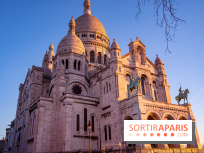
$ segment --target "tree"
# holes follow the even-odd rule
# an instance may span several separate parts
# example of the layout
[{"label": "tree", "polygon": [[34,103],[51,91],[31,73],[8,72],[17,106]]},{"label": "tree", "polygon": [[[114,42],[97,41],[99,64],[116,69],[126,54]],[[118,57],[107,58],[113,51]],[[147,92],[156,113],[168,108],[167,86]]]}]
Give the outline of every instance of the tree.
[{"label": "tree", "polygon": [[167,44],[165,52],[171,53],[170,49],[169,48],[169,42],[174,40],[173,39],[173,38],[177,29],[178,24],[181,23],[185,23],[185,20],[179,18],[176,14],[177,9],[175,8],[176,0],[137,0],[137,6],[138,10],[136,15],[137,19],[141,14],[141,5],[146,5],[146,3],[151,4],[154,6],[155,13],[156,17],[156,24],[162,28],[164,27],[165,33],[165,37]]}]

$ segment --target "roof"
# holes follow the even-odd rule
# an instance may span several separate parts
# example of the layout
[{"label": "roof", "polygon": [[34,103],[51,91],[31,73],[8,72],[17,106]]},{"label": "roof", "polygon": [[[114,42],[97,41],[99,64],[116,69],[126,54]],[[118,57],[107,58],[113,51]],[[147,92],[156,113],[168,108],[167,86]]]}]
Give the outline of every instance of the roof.
[{"label": "roof", "polygon": [[83,15],[79,17],[75,20],[76,24],[76,33],[83,31],[97,32],[102,34],[106,36],[107,36],[105,29],[101,22],[95,17],[90,14],[83,14]]}]

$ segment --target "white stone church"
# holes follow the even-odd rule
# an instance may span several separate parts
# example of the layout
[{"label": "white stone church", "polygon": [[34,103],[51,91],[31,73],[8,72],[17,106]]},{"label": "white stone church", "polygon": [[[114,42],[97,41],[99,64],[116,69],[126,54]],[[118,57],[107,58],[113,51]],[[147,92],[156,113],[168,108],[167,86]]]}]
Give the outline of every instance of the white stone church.
[{"label": "white stone church", "polygon": [[[90,0],[84,0],[84,9],[83,14],[75,20],[72,18],[69,23],[69,29],[67,34],[59,43],[55,54],[53,43],[49,47],[49,51],[44,56],[41,67],[34,66],[28,70],[24,83],[19,85],[19,95],[15,119],[11,123],[10,127],[6,131],[6,151],[14,153],[41,152],[73,152],[89,150],[90,144],[89,140],[91,139],[91,146],[92,150],[102,150],[104,145],[122,143],[122,148],[129,147],[124,141],[123,130],[124,120],[191,120],[195,121],[190,104],[180,105],[172,104],[168,81],[162,60],[157,56],[154,62],[150,61],[146,55],[146,47],[138,37],[135,41],[131,40],[129,44],[129,52],[121,56],[121,50],[115,39],[114,39],[111,45],[103,25],[97,18],[91,15],[91,5]],[[141,77],[138,94],[134,89],[129,97],[127,87],[129,85],[131,77],[135,78]],[[135,147],[148,148],[163,148],[182,147],[182,145],[162,144],[145,144],[141,145],[131,145]],[[188,145],[188,147],[200,147],[200,142],[198,132],[196,127],[195,132],[196,140],[194,145]],[[88,123],[91,123],[91,128],[87,127]],[[117,148],[115,145],[112,149]]]}]

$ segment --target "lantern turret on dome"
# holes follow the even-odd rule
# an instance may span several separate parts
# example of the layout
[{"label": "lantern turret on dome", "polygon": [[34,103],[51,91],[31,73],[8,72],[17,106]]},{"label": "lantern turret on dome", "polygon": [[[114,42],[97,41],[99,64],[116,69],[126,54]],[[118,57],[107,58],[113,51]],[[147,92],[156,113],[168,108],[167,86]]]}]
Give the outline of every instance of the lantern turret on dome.
[{"label": "lantern turret on dome", "polygon": [[54,52],[54,47],[52,41],[49,47],[49,48],[48,56],[50,63],[55,55]]},{"label": "lantern turret on dome", "polygon": [[75,30],[76,24],[74,19],[73,18],[73,14],[72,17],[69,23],[69,29],[68,34],[75,34]]},{"label": "lantern turret on dome", "polygon": [[84,5],[83,3],[84,7],[84,12],[82,13],[87,14],[91,14],[91,8],[90,10],[91,5],[90,0],[84,0]]}]

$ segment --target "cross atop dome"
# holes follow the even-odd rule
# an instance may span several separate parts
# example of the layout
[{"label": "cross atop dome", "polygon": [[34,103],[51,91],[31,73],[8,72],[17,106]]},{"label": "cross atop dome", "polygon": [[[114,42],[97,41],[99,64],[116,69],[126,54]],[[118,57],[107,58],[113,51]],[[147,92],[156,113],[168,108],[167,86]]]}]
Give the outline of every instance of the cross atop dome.
[{"label": "cross atop dome", "polygon": [[83,14],[91,14],[91,10],[90,9],[91,5],[90,0],[84,0],[84,5],[83,3],[84,7],[84,11]]}]

